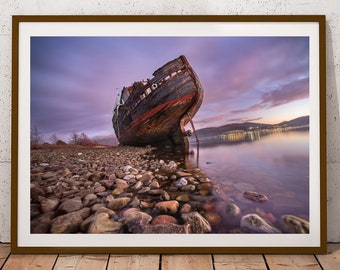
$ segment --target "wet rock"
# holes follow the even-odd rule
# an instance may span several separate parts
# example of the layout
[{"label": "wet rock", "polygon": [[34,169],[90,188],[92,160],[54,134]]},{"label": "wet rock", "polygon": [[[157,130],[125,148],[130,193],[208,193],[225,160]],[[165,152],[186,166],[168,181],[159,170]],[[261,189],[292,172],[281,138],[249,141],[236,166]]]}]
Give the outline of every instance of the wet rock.
[{"label": "wet rock", "polygon": [[138,181],[134,186],[134,189],[137,190],[141,189],[143,186],[143,182],[142,181]]},{"label": "wet rock", "polygon": [[39,196],[45,197],[45,192],[39,187],[34,184],[31,184],[30,187],[30,195],[33,202],[38,202],[39,200]]},{"label": "wet rock", "polygon": [[199,194],[202,196],[206,196],[212,193],[211,192],[210,190],[199,190]]},{"label": "wet rock", "polygon": [[188,195],[184,194],[177,196],[176,199],[177,201],[182,202],[186,202],[190,201],[190,197]]},{"label": "wet rock", "polygon": [[124,197],[115,199],[114,200],[109,202],[107,206],[111,209],[115,211],[119,210],[125,207],[130,203],[131,199],[128,197]]},{"label": "wet rock", "polygon": [[243,193],[244,198],[254,201],[259,202],[263,202],[268,200],[268,197],[266,195],[260,194],[256,192],[251,191],[247,191]]},{"label": "wet rock", "polygon": [[78,231],[80,225],[86,217],[87,218],[90,214],[90,208],[83,208],[83,209],[63,215],[57,217],[52,220],[51,230],[50,228],[51,233],[74,233]]},{"label": "wet rock", "polygon": [[188,177],[193,175],[190,173],[179,171],[175,173],[178,175],[176,176],[183,177]]},{"label": "wet rock", "polygon": [[48,212],[52,212],[56,210],[59,204],[59,200],[57,199],[52,199],[46,198],[40,201],[41,208],[41,211],[44,213]]},{"label": "wet rock", "polygon": [[43,180],[44,180],[58,176],[56,174],[56,173],[50,171],[46,171],[48,172],[43,173],[41,177]]},{"label": "wet rock", "polygon": [[111,194],[114,196],[117,196],[123,193],[124,191],[124,190],[119,188],[115,188],[112,192]]},{"label": "wet rock", "polygon": [[140,181],[144,182],[142,183],[146,182],[147,182],[147,183],[152,181],[153,179],[153,175],[146,173],[145,175],[144,173],[140,179]]},{"label": "wet rock", "polygon": [[105,213],[97,213],[93,215],[91,215],[85,219],[83,221],[80,225],[80,228],[81,232],[86,233],[90,224],[99,216],[102,215],[102,216],[106,216],[109,214]]},{"label": "wet rock", "polygon": [[208,221],[210,225],[215,226],[219,225],[221,221],[221,216],[216,212],[207,212],[204,214],[204,218]]},{"label": "wet rock", "polygon": [[152,189],[159,189],[160,187],[160,183],[159,185],[158,181],[152,181],[149,187]]},{"label": "wet rock", "polygon": [[214,203],[204,203],[201,207],[202,209],[209,212],[210,211],[215,211],[216,209],[216,207]]},{"label": "wet rock", "polygon": [[84,198],[83,201],[83,205],[86,206],[88,206],[90,202],[96,199],[97,199],[97,195],[90,193],[91,194],[87,194]]},{"label": "wet rock", "polygon": [[113,189],[114,185],[114,181],[116,178],[112,179],[104,180],[101,181],[102,185],[108,189]]},{"label": "wet rock", "polygon": [[176,186],[181,188],[182,187],[186,186],[188,183],[188,181],[184,178],[180,178],[180,179],[176,184]]},{"label": "wet rock", "polygon": [[155,204],[151,202],[145,201],[140,201],[140,205],[139,203],[140,208],[144,209],[148,209],[153,208]]},{"label": "wet rock", "polygon": [[150,191],[150,187],[142,187],[138,192],[138,194],[141,194],[146,193]]},{"label": "wet rock", "polygon": [[207,183],[212,181],[207,177],[200,177],[199,179],[200,183]]},{"label": "wet rock", "polygon": [[168,164],[168,168],[171,170],[176,170],[177,168],[177,163],[174,161],[170,161]]},{"label": "wet rock", "polygon": [[41,209],[40,204],[36,203],[32,203],[34,204],[30,204],[30,217],[32,218],[37,216],[41,214]]},{"label": "wet rock", "polygon": [[82,208],[83,206],[81,199],[78,197],[70,199],[69,199],[64,202],[59,206],[57,211],[61,213],[68,213],[76,211]]},{"label": "wet rock", "polygon": [[126,174],[123,172],[120,171],[116,172],[116,178],[124,179],[122,178],[124,178]]},{"label": "wet rock", "polygon": [[101,214],[96,215],[94,219],[90,224],[88,227],[87,233],[93,234],[108,233],[117,233],[121,230],[122,226],[122,223],[111,220],[109,215],[104,213],[99,213]]},{"label": "wet rock", "polygon": [[140,200],[136,197],[134,197],[130,203],[130,206],[133,207],[138,207],[140,204]]},{"label": "wet rock", "polygon": [[196,188],[195,185],[189,184],[183,187],[182,188],[183,191],[187,192],[191,192],[195,191]]},{"label": "wet rock", "polygon": [[116,179],[114,183],[114,187],[120,189],[124,190],[129,187],[129,184],[127,183],[128,182],[120,179]]},{"label": "wet rock", "polygon": [[155,207],[160,211],[165,213],[169,213],[174,214],[178,211],[179,206],[179,202],[175,200],[170,200],[172,201],[165,201],[156,203]]},{"label": "wet rock", "polygon": [[99,186],[94,189],[94,193],[101,193],[107,190],[106,189],[105,187],[100,185],[101,186]]},{"label": "wet rock", "polygon": [[94,204],[91,208],[91,212],[93,213],[97,212],[100,208],[105,207],[106,207],[106,205],[102,203],[96,203],[98,204]]},{"label": "wet rock", "polygon": [[162,225],[167,224],[171,224],[169,223],[177,224],[177,220],[173,216],[167,215],[160,215],[153,218],[153,219],[151,223],[151,225],[164,224]]},{"label": "wet rock", "polygon": [[233,203],[226,205],[226,214],[229,216],[234,217],[238,216],[241,212],[240,208],[235,204]]},{"label": "wet rock", "polygon": [[106,213],[110,215],[108,216],[112,216],[116,214],[114,211],[108,208],[104,207],[99,207],[101,208],[97,209],[98,210],[93,213],[95,214],[102,213]]},{"label": "wet rock", "polygon": [[169,194],[165,191],[163,191],[160,197],[161,200],[165,201],[169,201],[171,198]]},{"label": "wet rock", "polygon": [[130,170],[131,168],[132,170],[132,166],[131,165],[127,165],[123,167],[123,171],[125,172],[129,172]]},{"label": "wet rock", "polygon": [[256,214],[250,214],[243,216],[241,219],[240,225],[241,229],[245,231],[245,232],[254,233],[281,233],[280,229],[275,228],[270,225],[264,220],[259,216]]},{"label": "wet rock", "polygon": [[129,175],[125,175],[123,178],[123,180],[128,181],[132,180],[130,179],[135,179],[135,175],[131,174],[127,174]]},{"label": "wet rock", "polygon": [[142,233],[144,230],[146,225],[147,225],[151,222],[152,218],[151,216],[146,213],[137,211],[132,213],[123,219],[123,223],[126,228],[128,232],[135,233]]},{"label": "wet rock", "polygon": [[182,218],[185,222],[185,224],[189,224],[189,232],[192,233],[206,233],[211,232],[212,229],[208,221],[202,216],[197,212],[192,212],[190,213],[186,213],[181,215]]},{"label": "wet rock", "polygon": [[181,214],[186,213],[192,212],[192,208],[190,204],[187,203],[185,204],[181,207],[180,212]]},{"label": "wet rock", "polygon": [[267,220],[273,224],[275,223],[277,219],[275,217],[272,213],[267,213],[260,208],[257,207],[256,209],[256,213],[260,215],[258,216],[260,216],[266,220]]},{"label": "wet rock", "polygon": [[112,194],[108,194],[110,195],[107,195],[105,199],[105,203],[109,203],[109,202],[114,200],[115,199]]},{"label": "wet rock", "polygon": [[305,220],[295,216],[291,215],[285,215],[280,218],[280,222],[283,226],[283,231],[289,233],[293,233],[308,234],[309,232],[309,226],[310,228],[309,222]]},{"label": "wet rock", "polygon": [[161,195],[163,191],[162,189],[153,189],[149,191],[149,194],[152,195]]},{"label": "wet rock", "polygon": [[141,210],[140,208],[132,207],[133,208],[129,208],[123,211],[122,216],[122,217],[126,217],[132,213],[136,212],[140,212]]},{"label": "wet rock", "polygon": [[38,216],[31,220],[31,233],[49,233],[52,222],[52,218],[53,219],[55,215],[54,212],[47,212]]},{"label": "wet rock", "polygon": [[213,184],[209,182],[206,182],[199,184],[197,188],[199,190],[208,190],[208,191],[212,190],[213,186]]},{"label": "wet rock", "polygon": [[145,226],[144,230],[143,231],[144,234],[188,234],[189,232],[189,226],[188,224],[180,225],[169,223],[171,224],[165,224],[149,225]]}]

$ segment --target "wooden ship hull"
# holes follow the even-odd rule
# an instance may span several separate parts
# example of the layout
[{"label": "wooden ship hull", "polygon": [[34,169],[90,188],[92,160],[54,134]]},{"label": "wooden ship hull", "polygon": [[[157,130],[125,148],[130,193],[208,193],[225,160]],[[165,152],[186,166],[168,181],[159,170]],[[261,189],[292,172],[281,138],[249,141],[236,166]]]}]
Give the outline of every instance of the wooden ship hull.
[{"label": "wooden ship hull", "polygon": [[177,147],[187,150],[189,145],[187,136],[190,135],[190,131],[185,131],[184,127],[191,119],[196,113],[200,107],[203,99],[203,89],[196,74],[193,70],[184,56],[180,56],[164,65],[153,73],[153,78],[149,80],[137,82],[129,87],[124,87],[121,94],[121,99],[116,106],[114,110],[112,121],[115,132],[119,142],[124,145],[141,146],[149,145],[158,146],[168,146]]}]

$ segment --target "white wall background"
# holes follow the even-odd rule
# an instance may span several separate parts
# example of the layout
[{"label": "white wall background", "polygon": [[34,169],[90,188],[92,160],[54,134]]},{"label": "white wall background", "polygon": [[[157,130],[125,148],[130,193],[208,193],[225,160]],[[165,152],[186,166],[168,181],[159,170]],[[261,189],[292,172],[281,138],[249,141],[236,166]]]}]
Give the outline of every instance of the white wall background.
[{"label": "white wall background", "polygon": [[10,155],[11,141],[11,15],[142,15],[168,14],[183,15],[201,14],[208,15],[246,15],[250,14],[259,15],[323,14],[327,19],[327,134],[328,144],[327,148],[328,154],[327,160],[328,168],[328,241],[335,242],[340,242],[340,185],[339,181],[340,175],[340,117],[339,113],[340,93],[340,85],[337,81],[340,70],[340,6],[338,0],[211,0],[124,0],[84,0],[80,1],[68,0],[0,0],[0,242],[10,242],[10,173],[11,159]]}]

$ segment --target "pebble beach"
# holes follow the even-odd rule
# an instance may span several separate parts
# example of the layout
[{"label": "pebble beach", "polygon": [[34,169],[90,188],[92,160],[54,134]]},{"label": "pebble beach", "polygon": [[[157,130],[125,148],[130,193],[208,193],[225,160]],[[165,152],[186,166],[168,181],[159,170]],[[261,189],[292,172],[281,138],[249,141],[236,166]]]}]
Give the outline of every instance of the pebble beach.
[{"label": "pebble beach", "polygon": [[[228,196],[224,191],[198,168],[189,168],[182,162],[155,155],[153,147],[138,147],[119,146],[115,147],[91,148],[67,148],[35,149],[31,150],[31,183],[30,187],[31,233],[171,233],[309,233],[309,223],[301,218],[291,215],[284,215],[275,220],[271,220],[266,213],[244,213]],[[251,191],[245,191],[243,197],[259,205],[269,199],[264,195]]]}]

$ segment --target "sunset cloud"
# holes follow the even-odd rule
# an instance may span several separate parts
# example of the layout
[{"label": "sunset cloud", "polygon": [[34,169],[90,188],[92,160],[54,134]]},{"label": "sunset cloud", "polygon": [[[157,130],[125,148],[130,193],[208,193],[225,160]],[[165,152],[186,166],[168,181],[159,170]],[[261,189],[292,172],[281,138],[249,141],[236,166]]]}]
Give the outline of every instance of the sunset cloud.
[{"label": "sunset cloud", "polygon": [[[205,127],[223,125],[235,119],[258,119],[265,123],[269,109],[290,104],[299,100],[308,100],[309,92],[309,39],[304,37],[32,37],[31,42],[31,126],[36,126],[47,136],[54,133],[63,138],[69,137],[72,132],[84,132],[92,137],[99,135],[109,135],[114,133],[111,122],[112,112],[116,98],[122,87],[143,79],[151,78],[154,71],[167,62],[183,54],[187,57],[200,79],[205,91],[203,104],[194,119],[197,129]],[[297,115],[298,111],[292,111],[292,115]],[[276,117],[271,112],[270,119]]]}]

